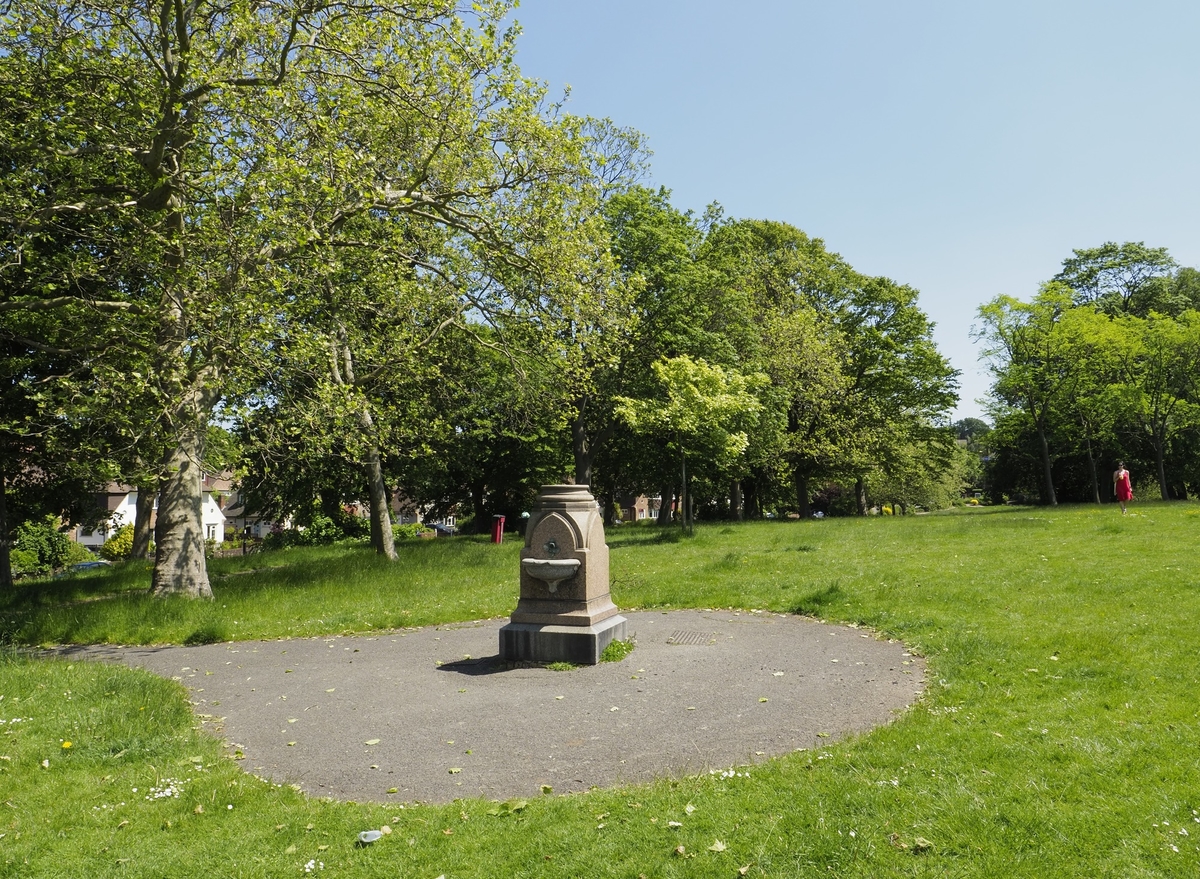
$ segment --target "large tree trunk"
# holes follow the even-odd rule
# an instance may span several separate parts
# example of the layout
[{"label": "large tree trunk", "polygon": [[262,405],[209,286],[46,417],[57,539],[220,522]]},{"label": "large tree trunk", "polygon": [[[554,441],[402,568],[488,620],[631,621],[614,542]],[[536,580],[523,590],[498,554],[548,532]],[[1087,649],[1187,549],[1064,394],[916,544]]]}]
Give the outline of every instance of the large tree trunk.
[{"label": "large tree trunk", "polygon": [[8,589],[13,586],[11,563],[11,544],[9,538],[9,525],[7,515],[6,495],[7,491],[7,476],[0,468],[0,588]]},{"label": "large tree trunk", "polygon": [[[371,444],[367,451],[364,461],[369,493],[372,545],[376,552],[393,560],[398,558],[396,550],[387,493],[383,475],[380,453],[375,445]],[[365,411],[362,415],[366,427],[370,427],[370,416]]]},{"label": "large tree trunk", "polygon": [[151,522],[158,492],[157,483],[146,480],[143,484],[138,486],[135,513],[133,543],[130,555],[130,559],[144,559],[148,557],[152,534],[152,526]]},{"label": "large tree trunk", "polygon": [[1165,457],[1163,447],[1163,443],[1159,442],[1155,447],[1156,461],[1156,474],[1160,489],[1160,495],[1162,500],[1166,501],[1172,499],[1167,480],[1165,470]]},{"label": "large tree trunk", "polygon": [[739,522],[744,521],[745,517],[743,503],[743,496],[741,480],[732,480],[730,491],[730,515],[732,519]]},{"label": "large tree trunk", "polygon": [[[375,437],[374,421],[367,403],[360,401],[358,405],[358,420],[363,433],[365,445],[362,461],[368,486],[372,545],[377,553],[393,560],[397,558],[386,487],[383,476],[380,450]],[[348,335],[344,326],[339,326],[337,340],[332,349],[331,375],[335,384],[344,389],[347,395],[352,394],[357,382],[354,355],[348,342]]]},{"label": "large tree trunk", "polygon": [[868,502],[864,480],[861,476],[856,478],[855,487],[855,494],[858,514],[862,516],[866,516],[868,512]]},{"label": "large tree trunk", "polygon": [[1052,466],[1045,429],[1043,423],[1037,422],[1037,430],[1043,467],[1043,501],[1044,505],[1057,506],[1057,501],[1053,481]]},{"label": "large tree trunk", "polygon": [[601,492],[598,499],[601,504],[602,518],[603,522],[606,527],[613,527],[616,521],[616,500],[615,491],[611,489]]},{"label": "large tree trunk", "polygon": [[757,478],[752,478],[742,483],[742,487],[744,496],[744,502],[745,514],[748,519],[759,519],[763,516],[758,488],[758,482]]},{"label": "large tree trunk", "polygon": [[662,525],[667,525],[671,523],[671,518],[673,505],[674,487],[669,484],[664,484],[660,492],[660,502],[659,515],[657,520],[657,524]]},{"label": "large tree trunk", "polygon": [[473,523],[476,533],[481,534],[489,533],[491,526],[491,520],[487,517],[486,496],[486,485],[480,481],[471,484],[471,497],[473,513]]},{"label": "large tree trunk", "polygon": [[590,486],[592,478],[592,468],[597,450],[594,444],[589,443],[584,418],[587,404],[585,400],[576,402],[575,415],[571,425],[572,445],[575,472],[574,479],[576,485],[585,485]]},{"label": "large tree trunk", "polygon": [[601,429],[594,436],[588,437],[585,417],[590,398],[586,396],[574,402],[575,415],[571,423],[572,443],[576,485],[591,485],[593,476],[593,465],[599,452],[615,433],[615,425],[611,424]]},{"label": "large tree trunk", "polygon": [[1085,435],[1085,441],[1089,471],[1093,495],[1095,503],[1099,505],[1101,502],[1098,473],[1093,451],[1090,434],[1085,421],[1083,424]]},{"label": "large tree trunk", "polygon": [[794,473],[794,479],[798,511],[801,519],[808,519],[811,515],[809,496],[808,477],[798,469]]},{"label": "large tree trunk", "polygon": [[180,432],[176,443],[165,455],[155,531],[156,550],[151,593],[159,597],[176,595],[194,598],[213,598],[206,568],[204,529],[202,519],[202,470],[201,465],[207,417],[199,418],[193,409],[188,423]]}]

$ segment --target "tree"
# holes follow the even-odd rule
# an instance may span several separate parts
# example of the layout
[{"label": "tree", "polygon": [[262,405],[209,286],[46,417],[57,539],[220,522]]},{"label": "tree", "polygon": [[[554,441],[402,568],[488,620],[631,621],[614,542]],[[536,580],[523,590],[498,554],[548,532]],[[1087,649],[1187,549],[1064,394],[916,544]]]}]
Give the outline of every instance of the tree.
[{"label": "tree", "polygon": [[691,523],[687,465],[688,457],[701,460],[714,468],[727,467],[744,451],[748,443],[747,432],[762,406],[752,390],[765,381],[765,376],[746,376],[684,356],[662,360],[654,364],[654,372],[660,387],[660,396],[656,399],[619,398],[617,413],[637,433],[661,432],[668,437],[668,446],[677,456],[681,471],[683,523]]},{"label": "tree", "polygon": [[[160,482],[153,592],[210,597],[199,508],[205,433],[217,405],[251,386],[262,349],[275,344],[301,291],[322,289],[335,273],[323,260],[333,253],[358,249],[388,256],[463,291],[491,266],[507,270],[527,264],[532,250],[563,232],[561,203],[578,173],[577,122],[552,120],[541,89],[521,77],[513,62],[513,33],[500,27],[512,4],[498,0],[475,3],[469,23],[440,0],[411,0],[398,4],[290,1],[244,9],[206,2],[148,7],[123,0],[84,0],[70,6],[30,0],[0,22],[0,54],[17,81],[40,84],[22,96],[19,174],[6,177],[0,215],[7,255],[28,255],[62,218],[83,219],[93,236],[57,263],[56,277],[74,286],[23,290],[0,311],[91,307],[112,315],[124,341],[150,365],[139,380],[157,406],[150,420],[162,426],[166,449],[156,466]],[[435,248],[413,248],[413,230],[441,229]],[[22,260],[6,258],[3,273]],[[111,283],[124,276],[144,283]]]},{"label": "tree", "polygon": [[704,244],[703,259],[712,276],[715,323],[730,350],[726,363],[746,371],[761,371],[770,377],[770,385],[760,393],[767,410],[752,438],[748,456],[750,502],[756,509],[778,481],[792,486],[801,516],[808,516],[809,479],[834,466],[846,437],[844,422],[834,416],[847,387],[842,361],[845,340],[834,325],[833,310],[856,275],[840,257],[825,250],[823,242],[786,223],[756,220],[731,220],[713,226]]},{"label": "tree", "polygon": [[1155,310],[1171,313],[1175,311],[1170,281],[1177,265],[1165,248],[1149,248],[1142,242],[1107,242],[1099,247],[1073,250],[1074,255],[1063,262],[1062,269],[1052,280],[1067,285],[1073,292],[1073,302],[1077,305],[1086,304],[1109,314],[1132,314],[1144,316]]},{"label": "tree", "polygon": [[1116,326],[1121,343],[1116,356],[1122,384],[1117,388],[1123,413],[1137,429],[1153,451],[1156,477],[1163,501],[1171,498],[1166,462],[1168,450],[1175,439],[1200,424],[1200,312],[1186,311],[1177,319],[1156,314],[1144,319],[1126,316],[1119,319]]},{"label": "tree", "polygon": [[1036,431],[1042,468],[1042,503],[1049,505],[1057,505],[1048,435],[1050,424],[1083,365],[1076,359],[1068,338],[1056,330],[1063,315],[1071,306],[1071,291],[1061,284],[1051,283],[1044,286],[1030,304],[1008,296],[1001,296],[979,308],[981,323],[972,334],[986,344],[981,356],[987,358],[995,379],[992,392],[1007,404],[1022,409]]},{"label": "tree", "polygon": [[841,449],[840,471],[854,479],[860,515],[867,511],[866,475],[877,468],[889,473],[911,448],[941,451],[925,463],[931,470],[944,467],[954,436],[947,426],[949,409],[957,402],[957,373],[932,342],[933,325],[917,305],[917,290],[885,278],[859,276],[835,311],[834,322],[845,345],[842,370],[848,384],[834,416],[845,425],[847,440]]}]

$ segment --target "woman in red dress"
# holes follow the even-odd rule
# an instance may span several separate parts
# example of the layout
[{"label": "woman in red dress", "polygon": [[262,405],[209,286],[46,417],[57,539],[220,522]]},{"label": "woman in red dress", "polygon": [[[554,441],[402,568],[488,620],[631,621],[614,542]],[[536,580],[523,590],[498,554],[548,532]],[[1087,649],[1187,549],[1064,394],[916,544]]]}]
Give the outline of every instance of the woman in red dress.
[{"label": "woman in red dress", "polygon": [[1113,475],[1114,492],[1119,503],[1123,514],[1127,511],[1126,507],[1127,503],[1133,499],[1133,495],[1130,475],[1123,462],[1119,462],[1118,468]]}]

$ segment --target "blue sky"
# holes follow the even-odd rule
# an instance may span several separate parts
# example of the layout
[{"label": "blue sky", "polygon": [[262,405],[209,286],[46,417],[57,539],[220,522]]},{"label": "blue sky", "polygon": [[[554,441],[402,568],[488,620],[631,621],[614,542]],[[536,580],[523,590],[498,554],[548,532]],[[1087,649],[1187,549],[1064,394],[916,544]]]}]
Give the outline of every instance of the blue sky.
[{"label": "blue sky", "polygon": [[1165,246],[1182,265],[1200,266],[1200,3],[1194,0],[946,2],[887,0],[762,0],[752,3],[709,0],[523,0],[514,17],[524,26],[517,57],[525,75],[548,82],[554,95],[571,85],[570,112],[601,117],[643,131],[653,152],[650,184],[669,187],[676,208],[697,210],[717,200],[731,217],[781,220],[799,227],[866,273],[888,276],[919,289],[921,307],[935,322],[938,347],[962,373],[958,417],[978,416],[989,383],[969,334],[979,305],[1002,293],[1028,299],[1074,249],[1114,240]]}]

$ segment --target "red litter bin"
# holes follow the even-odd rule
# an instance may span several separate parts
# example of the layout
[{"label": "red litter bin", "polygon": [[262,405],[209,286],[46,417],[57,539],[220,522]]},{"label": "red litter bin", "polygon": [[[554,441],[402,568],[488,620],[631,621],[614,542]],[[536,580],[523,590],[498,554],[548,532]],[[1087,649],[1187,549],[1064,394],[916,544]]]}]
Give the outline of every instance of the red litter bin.
[{"label": "red litter bin", "polygon": [[504,526],[505,522],[505,516],[497,514],[493,516],[492,538],[492,542],[497,544],[502,543],[503,539]]}]

